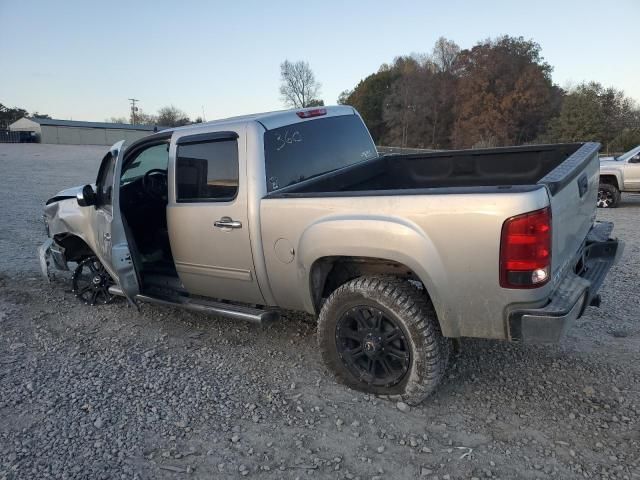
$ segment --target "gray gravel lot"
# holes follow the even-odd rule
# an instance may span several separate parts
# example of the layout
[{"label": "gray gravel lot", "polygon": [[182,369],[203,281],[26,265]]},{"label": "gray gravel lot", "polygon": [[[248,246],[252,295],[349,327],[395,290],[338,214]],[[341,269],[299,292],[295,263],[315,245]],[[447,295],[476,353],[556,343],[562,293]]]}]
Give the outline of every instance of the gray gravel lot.
[{"label": "gray gravel lot", "polygon": [[48,285],[40,279],[35,250],[45,237],[41,220],[42,202],[63,188],[93,181],[105,147],[83,147],[0,144],[0,478],[266,478],[409,478],[454,479],[471,478],[534,479],[605,478],[640,479],[640,197],[626,196],[620,209],[598,212],[599,217],[616,222],[616,234],[628,244],[622,262],[612,271],[602,291],[602,309],[590,309],[560,346],[526,346],[468,339],[439,391],[420,406],[403,413],[394,404],[338,386],[321,363],[310,319],[292,315],[264,329],[219,318],[148,305],[139,313],[121,301],[100,308],[79,304],[70,292],[69,274]]}]

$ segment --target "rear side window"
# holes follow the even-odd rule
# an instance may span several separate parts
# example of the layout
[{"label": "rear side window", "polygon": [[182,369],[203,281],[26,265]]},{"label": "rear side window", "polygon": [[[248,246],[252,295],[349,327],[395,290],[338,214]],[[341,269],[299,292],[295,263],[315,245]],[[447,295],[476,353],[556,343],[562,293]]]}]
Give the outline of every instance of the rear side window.
[{"label": "rear side window", "polygon": [[236,197],[238,190],[238,153],[237,140],[211,141],[178,145],[176,163],[176,194],[178,202],[230,201]]},{"label": "rear side window", "polygon": [[264,136],[265,159],[267,190],[270,192],[334,170],[377,157],[377,151],[363,122],[357,115],[344,115],[301,122],[267,131]]}]

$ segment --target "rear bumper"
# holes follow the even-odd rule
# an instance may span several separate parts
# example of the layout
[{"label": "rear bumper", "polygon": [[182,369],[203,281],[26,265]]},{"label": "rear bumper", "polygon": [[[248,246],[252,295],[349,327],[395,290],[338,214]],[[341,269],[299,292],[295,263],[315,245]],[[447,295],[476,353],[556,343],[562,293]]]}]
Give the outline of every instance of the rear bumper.
[{"label": "rear bumper", "polygon": [[610,269],[619,260],[625,245],[616,239],[608,238],[614,226],[609,222],[596,222],[587,237],[584,245],[575,260],[576,268],[569,270],[561,280],[544,307],[533,309],[516,309],[510,312],[508,319],[511,340],[529,343],[554,343],[561,340],[573,321],[580,317],[589,305],[599,303],[598,291]]}]

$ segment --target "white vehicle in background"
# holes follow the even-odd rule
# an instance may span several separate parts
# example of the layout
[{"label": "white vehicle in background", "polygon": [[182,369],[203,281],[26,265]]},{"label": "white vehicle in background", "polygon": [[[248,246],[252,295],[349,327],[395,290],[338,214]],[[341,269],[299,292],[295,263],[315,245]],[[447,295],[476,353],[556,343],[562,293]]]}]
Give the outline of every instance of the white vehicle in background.
[{"label": "white vehicle in background", "polygon": [[600,182],[597,205],[601,208],[613,208],[619,205],[622,192],[629,192],[640,193],[640,144],[634,148],[623,154],[617,157],[604,157],[600,159]]}]

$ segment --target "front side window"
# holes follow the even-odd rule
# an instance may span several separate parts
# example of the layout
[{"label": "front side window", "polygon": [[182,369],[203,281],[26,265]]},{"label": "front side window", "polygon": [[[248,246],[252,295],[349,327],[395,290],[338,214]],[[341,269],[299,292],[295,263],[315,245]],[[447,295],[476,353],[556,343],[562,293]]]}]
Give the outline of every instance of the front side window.
[{"label": "front side window", "polygon": [[121,177],[121,186],[132,182],[142,177],[148,172],[152,170],[161,170],[166,172],[168,167],[168,144],[164,143],[152,146],[145,149],[136,155],[134,159],[125,165]]},{"label": "front side window", "polygon": [[238,153],[237,140],[228,140],[206,141],[195,143],[178,144],[176,159],[176,201],[183,202],[230,201],[236,197],[238,190]]},{"label": "front side window", "polygon": [[116,159],[110,151],[104,158],[100,167],[98,177],[96,183],[97,205],[109,209],[112,204],[112,194],[114,174]]}]

